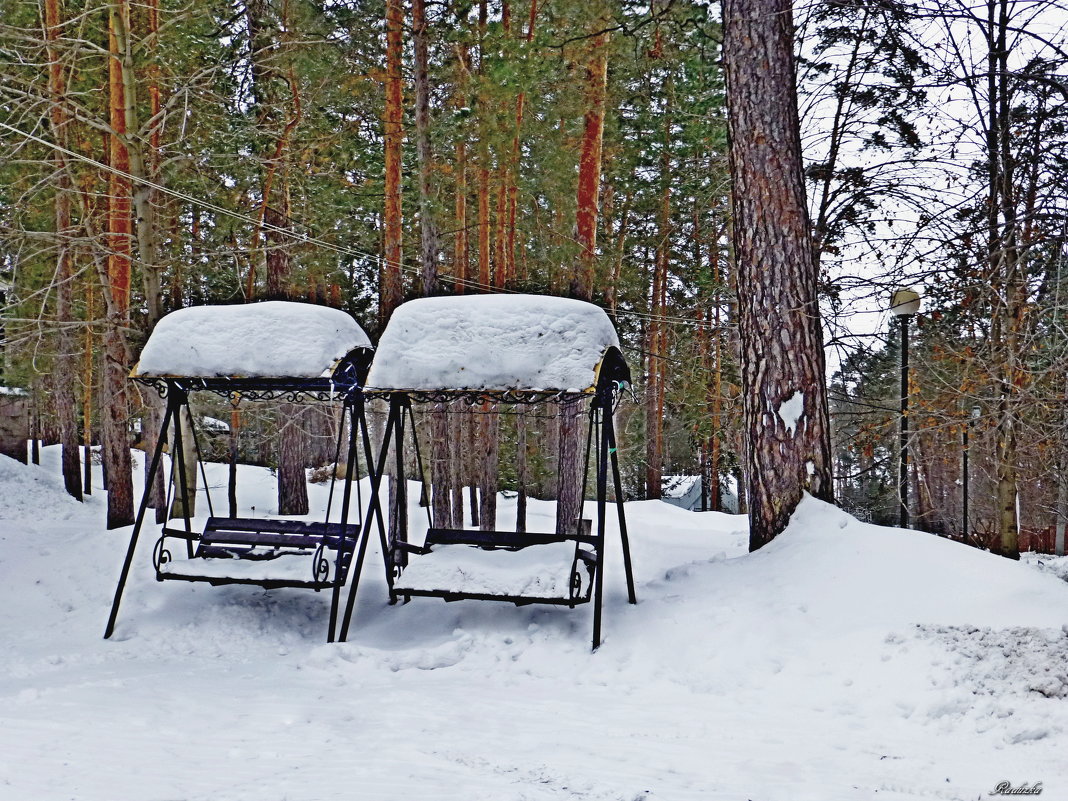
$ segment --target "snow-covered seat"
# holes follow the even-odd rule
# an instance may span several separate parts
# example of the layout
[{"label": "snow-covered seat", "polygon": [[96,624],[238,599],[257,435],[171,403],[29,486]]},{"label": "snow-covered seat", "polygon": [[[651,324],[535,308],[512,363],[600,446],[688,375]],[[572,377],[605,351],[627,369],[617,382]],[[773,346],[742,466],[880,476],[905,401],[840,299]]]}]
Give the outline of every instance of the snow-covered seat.
[{"label": "snow-covered seat", "polygon": [[590,534],[562,535],[519,532],[429,528],[422,547],[399,541],[395,546],[420,557],[412,560],[394,580],[393,590],[403,596],[441,597],[447,600],[476,599],[482,600],[506,599],[518,605],[533,603],[573,605],[590,601],[598,559],[596,538]]},{"label": "snow-covered seat", "polygon": [[[614,482],[628,591],[632,604],[635,600],[613,421],[614,404],[630,376],[614,326],[605,312],[591,303],[556,297],[504,294],[424,298],[397,307],[380,339],[363,391],[367,397],[389,400],[389,415],[372,480],[371,507],[365,519],[365,534],[373,519],[384,529],[384,515],[378,501],[378,487],[391,442],[410,438],[422,463],[412,404],[438,404],[439,410],[458,400],[470,407],[482,404],[586,404],[590,412],[586,464],[596,454],[597,529],[591,532],[588,521],[564,521],[553,534],[455,528],[430,525],[423,546],[409,543],[403,460],[397,460],[397,499],[391,509],[393,537],[383,552],[391,601],[414,596],[570,605],[594,601],[593,646],[599,646],[608,474]],[[351,584],[340,636],[346,637],[359,575]]]},{"label": "snow-covered seat", "polygon": [[[346,572],[358,542],[358,526],[300,520],[210,517],[202,532],[191,534],[181,529],[165,527],[154,555],[154,563],[161,578],[205,582],[215,585],[232,583],[257,585],[269,589],[284,587],[300,587],[318,590],[332,587],[337,571]],[[195,551],[191,557],[176,557],[164,547],[167,539],[188,540],[194,543]]]},{"label": "snow-covered seat", "polygon": [[[272,520],[216,516],[207,486],[204,491],[211,516],[202,530],[194,530],[185,503],[179,503],[183,517],[165,522],[153,556],[157,579],[233,584],[332,590],[328,639],[333,640],[341,590],[352,562],[361,563],[367,542],[360,539],[361,521],[349,521],[351,488],[358,479],[357,450],[362,440],[370,464],[370,454],[361,388],[373,350],[367,335],[349,314],[336,309],[300,303],[275,301],[242,305],[193,307],[177,310],[159,320],[129,377],[158,390],[168,401],[146,483],[150,488],[161,464],[161,457],[171,424],[188,405],[190,392],[208,391],[230,399],[339,401],[348,420],[347,464],[340,503],[333,503],[336,478],[331,481],[327,521]],[[105,636],[111,635],[150,497],[145,489],[118,584]],[[169,487],[178,499],[188,497],[190,482],[183,459],[175,459]],[[172,453],[186,453],[182,425],[174,425]],[[340,460],[347,426],[338,425],[337,453]],[[340,511],[339,521],[329,522],[331,508]],[[201,452],[192,428],[198,461]]]}]

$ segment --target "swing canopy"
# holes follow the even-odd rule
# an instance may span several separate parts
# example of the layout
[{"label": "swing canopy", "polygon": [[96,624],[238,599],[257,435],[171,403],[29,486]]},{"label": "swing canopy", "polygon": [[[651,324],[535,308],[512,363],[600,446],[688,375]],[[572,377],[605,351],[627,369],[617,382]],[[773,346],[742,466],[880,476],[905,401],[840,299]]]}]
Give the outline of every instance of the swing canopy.
[{"label": "swing canopy", "polygon": [[189,307],[171,312],[157,323],[129,377],[148,384],[172,382],[187,390],[206,389],[226,394],[234,391],[267,390],[313,394],[347,393],[357,389],[371,360],[372,346],[365,332],[347,312],[327,307],[285,301],[271,301],[251,304]]},{"label": "swing canopy", "polygon": [[364,388],[367,394],[405,393],[422,400],[447,399],[451,396],[476,396],[488,398],[538,400],[556,396],[593,395],[608,382],[629,382],[631,376],[621,353],[618,336],[608,315],[594,304],[571,299],[523,294],[423,298],[407,302],[395,310],[380,342]]}]

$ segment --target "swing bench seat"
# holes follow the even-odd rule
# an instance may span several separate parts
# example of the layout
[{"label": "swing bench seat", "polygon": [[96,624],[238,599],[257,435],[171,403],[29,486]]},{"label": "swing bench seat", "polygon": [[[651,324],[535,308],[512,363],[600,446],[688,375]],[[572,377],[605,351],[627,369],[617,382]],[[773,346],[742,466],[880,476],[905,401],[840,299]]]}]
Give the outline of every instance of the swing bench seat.
[{"label": "swing bench seat", "polygon": [[157,580],[206,581],[212,585],[249,584],[271,589],[286,587],[323,589],[344,583],[352,555],[358,543],[358,525],[303,521],[210,517],[202,534],[169,527],[164,529],[160,544],[168,537],[195,542],[193,557],[175,558],[161,546],[157,545]]},{"label": "swing bench seat", "polygon": [[404,596],[440,597],[447,601],[475,599],[507,601],[519,605],[535,603],[573,606],[590,601],[595,573],[598,566],[597,539],[590,535],[566,535],[438,528],[430,528],[423,547],[402,541],[394,542],[398,549],[415,556],[393,581],[393,593]]}]

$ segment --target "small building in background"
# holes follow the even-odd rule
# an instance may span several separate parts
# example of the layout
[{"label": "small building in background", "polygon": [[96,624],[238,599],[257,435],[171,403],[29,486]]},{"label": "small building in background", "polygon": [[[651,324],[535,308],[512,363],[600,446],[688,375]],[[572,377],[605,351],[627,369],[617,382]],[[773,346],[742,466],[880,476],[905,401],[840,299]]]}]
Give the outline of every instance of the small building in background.
[{"label": "small building in background", "polygon": [[665,475],[662,479],[662,500],[673,505],[692,511],[702,511],[702,477],[695,475]]},{"label": "small building in background", "polygon": [[24,464],[28,462],[27,444],[30,434],[30,397],[24,390],[0,386],[0,454],[11,457]]},{"label": "small building in background", "polygon": [[[706,511],[710,502],[708,495],[702,492],[703,484],[702,476],[697,475],[667,475],[662,478],[662,500],[690,511]],[[738,503],[735,481],[733,477],[727,476],[720,481],[720,511],[733,514],[737,513]]]}]

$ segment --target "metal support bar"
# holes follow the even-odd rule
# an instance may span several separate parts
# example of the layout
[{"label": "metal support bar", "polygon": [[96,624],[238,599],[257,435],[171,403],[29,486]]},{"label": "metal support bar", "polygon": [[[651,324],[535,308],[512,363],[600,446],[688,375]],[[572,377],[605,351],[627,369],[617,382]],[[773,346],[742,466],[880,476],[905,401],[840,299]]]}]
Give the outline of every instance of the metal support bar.
[{"label": "metal support bar", "polygon": [[[391,515],[390,523],[392,530],[392,541],[398,540],[407,541],[407,497],[406,474],[404,462],[405,412],[410,410],[410,402],[406,396],[399,396],[398,402],[400,409],[396,421],[397,433],[394,446],[395,454],[395,468],[396,472],[394,479],[396,483],[395,498],[395,507],[391,509]],[[398,559],[402,566],[407,566],[407,553],[402,551]],[[391,562],[395,558],[391,551]],[[415,432],[413,426],[413,438]]]},{"label": "metal support bar", "polygon": [[161,461],[162,450],[166,440],[167,427],[173,417],[178,401],[171,397],[168,402],[147,477],[145,487],[139,507],[131,538],[117,585],[109,618],[105,631],[104,638],[109,639],[114,631],[121,599],[129,573],[140,532],[144,521],[153,482]]},{"label": "metal support bar", "polygon": [[[347,527],[350,504],[351,484],[355,469],[354,464],[357,457],[357,444],[358,440],[357,421],[355,407],[350,407],[349,443],[341,515],[341,537],[347,537]],[[328,643],[334,642],[334,636],[340,602],[340,597],[342,585],[342,567],[345,556],[343,550],[339,547],[336,559],[328,627]],[[339,428],[344,431],[344,413]],[[341,435],[339,433],[338,449],[340,452]],[[329,510],[326,521],[329,522]],[[331,496],[333,488],[332,481]]]},{"label": "metal support bar", "polygon": [[595,407],[593,420],[599,423],[596,470],[597,512],[597,550],[600,562],[597,568],[595,579],[595,589],[593,635],[592,649],[596,651],[601,641],[601,619],[605,562],[606,496],[608,450],[607,433],[603,418],[603,410]]},{"label": "metal support bar", "polygon": [[[188,405],[188,396],[185,392],[172,390],[173,393],[179,396],[174,415],[175,425],[174,429],[175,433],[174,452],[172,459],[172,466],[177,466],[178,480],[178,487],[182,501],[182,513],[187,533],[192,533],[191,519],[189,513],[190,500],[188,490],[188,481],[185,467],[184,448],[181,420],[181,406],[185,405],[187,414],[191,414]],[[186,541],[188,558],[193,558],[194,551],[191,539]]]},{"label": "metal support bar", "polygon": [[[396,600],[392,589],[393,577],[387,556],[388,552],[388,542],[383,515],[381,509],[377,490],[373,490],[371,500],[371,509],[377,510],[377,516],[372,515],[370,509],[368,513],[368,521],[373,517],[375,517],[379,534],[380,545],[391,603]],[[367,464],[373,487],[376,466],[370,436],[369,428],[367,424],[365,401],[361,397],[359,410],[365,459]],[[382,465],[378,465],[380,476]],[[363,508],[361,504],[361,514]]]},{"label": "metal support bar", "polygon": [[[379,493],[388,453],[388,449],[394,427],[398,425],[398,413],[399,405],[391,400],[390,409],[386,425],[381,449],[376,469],[371,473],[371,509],[364,523],[353,576],[348,595],[340,633],[338,639],[342,642],[346,641],[355,602],[355,598],[364,561],[370,528],[373,520],[378,518],[383,545],[383,558],[387,566],[387,574],[389,574],[390,560],[384,530]],[[392,583],[390,583],[391,601],[393,597]],[[369,451],[369,442],[365,442],[365,447]]]},{"label": "metal support bar", "polygon": [[605,409],[604,425],[606,430],[609,456],[612,468],[617,511],[628,593],[629,603],[636,604],[636,597],[629,543],[629,536],[625,516],[623,492],[618,460],[617,446],[614,428],[614,418],[610,404]]},{"label": "metal support bar", "polygon": [[908,451],[909,427],[909,321],[910,315],[899,315],[900,328],[901,362],[900,389],[900,430],[899,453],[899,528],[909,528],[908,471],[909,466]]}]

